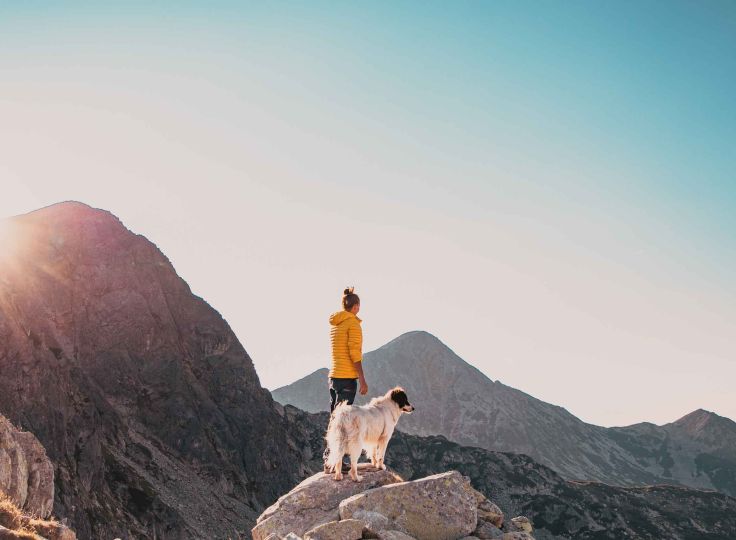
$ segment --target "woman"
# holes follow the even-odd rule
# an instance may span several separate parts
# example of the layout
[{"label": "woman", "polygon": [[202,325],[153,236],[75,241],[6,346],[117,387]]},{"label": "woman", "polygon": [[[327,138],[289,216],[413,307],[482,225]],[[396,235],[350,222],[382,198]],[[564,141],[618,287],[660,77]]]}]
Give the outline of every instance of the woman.
[{"label": "woman", "polygon": [[[361,320],[356,316],[360,309],[360,300],[353,287],[349,287],[344,290],[342,301],[343,310],[332,314],[329,318],[331,329],[332,361],[331,368],[328,375],[328,384],[330,395],[330,408],[332,412],[338,403],[344,401],[352,405],[356,394],[357,386],[356,378],[360,383],[360,394],[365,395],[368,391],[368,386],[362,368],[362,337]],[[350,470],[350,464],[348,456],[344,456],[342,467],[344,473]],[[326,463],[330,449],[326,449],[323,456]],[[332,471],[326,464],[324,468],[326,474]]]},{"label": "woman", "polygon": [[332,411],[339,402],[345,401],[349,404],[353,403],[357,388],[357,378],[360,383],[360,394],[365,395],[368,391],[368,386],[362,368],[362,338],[361,319],[357,317],[360,307],[360,300],[353,287],[344,289],[342,300],[343,310],[332,314],[329,319],[331,327],[332,363],[328,377]]}]

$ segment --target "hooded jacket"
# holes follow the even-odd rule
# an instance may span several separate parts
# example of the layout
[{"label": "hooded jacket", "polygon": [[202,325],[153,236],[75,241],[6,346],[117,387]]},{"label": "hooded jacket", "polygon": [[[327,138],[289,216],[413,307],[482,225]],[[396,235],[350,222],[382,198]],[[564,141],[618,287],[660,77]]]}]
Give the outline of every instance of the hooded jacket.
[{"label": "hooded jacket", "polygon": [[333,378],[358,378],[359,375],[354,363],[362,361],[362,336],[361,319],[351,312],[343,310],[332,314],[328,319],[331,326],[332,364],[328,377]]}]

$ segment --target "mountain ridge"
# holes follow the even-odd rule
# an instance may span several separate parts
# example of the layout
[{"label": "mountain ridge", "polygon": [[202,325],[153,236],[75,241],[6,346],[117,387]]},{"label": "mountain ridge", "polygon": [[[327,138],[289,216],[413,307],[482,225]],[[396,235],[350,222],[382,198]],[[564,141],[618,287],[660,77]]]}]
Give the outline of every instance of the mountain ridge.
[{"label": "mountain ridge", "polygon": [[[736,471],[736,457],[724,456],[711,437],[697,442],[677,425],[698,411],[663,426],[637,424],[620,428],[607,428],[586,423],[561,406],[546,403],[522,391],[493,380],[461,358],[438,338],[424,331],[411,331],[401,335],[375,350],[364,354],[364,366],[373,394],[379,394],[395,384],[405,386],[418,413],[403,422],[401,429],[410,434],[426,436],[437,434],[464,445],[479,446],[491,450],[524,453],[572,480],[593,480],[626,486],[678,482],[698,488],[720,489],[726,493],[736,494],[736,483],[730,481],[731,470]],[[320,369],[291,384],[271,391],[274,399],[314,412],[328,409],[327,401],[323,396],[327,369]],[[736,428],[725,420],[717,424],[732,427],[736,438]],[[697,418],[703,424],[702,414],[690,417],[689,425]],[[711,462],[712,455],[727,461]],[[359,396],[355,403],[364,403],[366,399]],[[422,410],[432,410],[430,415],[421,415]],[[686,441],[686,452],[678,454]]]}]

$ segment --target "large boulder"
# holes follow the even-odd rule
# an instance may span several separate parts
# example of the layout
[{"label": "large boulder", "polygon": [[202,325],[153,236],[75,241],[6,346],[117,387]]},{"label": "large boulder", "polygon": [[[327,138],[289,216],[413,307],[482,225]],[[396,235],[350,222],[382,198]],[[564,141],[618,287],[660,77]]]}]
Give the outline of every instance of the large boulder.
[{"label": "large boulder", "polygon": [[333,476],[322,472],[316,474],[302,482],[272,505],[258,518],[256,526],[252,530],[253,540],[265,540],[271,533],[281,538],[292,532],[300,536],[320,525],[340,520],[339,506],[341,501],[367,489],[376,488],[403,481],[397,474],[387,470],[375,470],[361,463],[360,472],[364,481],[357,483],[345,478],[341,481],[335,481]]},{"label": "large boulder", "polygon": [[468,479],[454,470],[409,482],[389,485],[367,490],[340,502],[339,511],[340,519],[351,519],[357,512],[369,510],[389,517],[389,529],[398,530],[416,538],[424,540],[453,540],[469,535],[477,528],[477,501]]},{"label": "large boulder", "polygon": [[18,430],[4,417],[0,414],[0,491],[4,492],[20,509],[28,513],[44,518],[48,517],[52,513],[54,498],[54,470],[53,465],[47,456],[44,448],[32,433]]},{"label": "large boulder", "polygon": [[351,519],[346,520],[334,521],[320,525],[309,531],[304,535],[304,540],[360,540],[363,536],[364,525],[362,521]]}]

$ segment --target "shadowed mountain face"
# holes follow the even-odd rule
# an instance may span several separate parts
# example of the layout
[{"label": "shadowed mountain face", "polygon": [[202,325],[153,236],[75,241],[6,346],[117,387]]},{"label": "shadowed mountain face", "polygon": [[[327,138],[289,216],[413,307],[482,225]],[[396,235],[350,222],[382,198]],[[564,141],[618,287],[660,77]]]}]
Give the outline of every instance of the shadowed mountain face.
[{"label": "shadowed mountain face", "polygon": [[[403,385],[417,410],[413,415],[400,419],[399,430],[418,435],[439,434],[459,443],[493,450],[526,454],[569,479],[594,480],[621,485],[644,485],[664,482],[716,489],[736,496],[736,459],[732,459],[735,451],[736,423],[705,411],[661,428],[650,424],[625,428],[605,428],[584,423],[563,408],[545,403],[520,391],[491,380],[456,355],[438,339],[425,332],[410,332],[371,352],[364,355],[364,367],[374,396],[396,385]],[[325,386],[327,369],[319,370],[292,384],[272,391],[275,400],[314,412],[329,409]],[[671,455],[678,466],[670,466],[666,455]]]},{"label": "shadowed mountain face", "polygon": [[56,467],[56,514],[68,518],[80,538],[133,538],[236,537],[236,531],[247,531],[261,510],[306,474],[297,443],[267,391],[261,387],[249,356],[221,316],[191,291],[156,245],[126,229],[115,216],[79,203],[63,203],[5,221],[3,225],[5,246],[0,257],[0,413],[38,436]]}]

